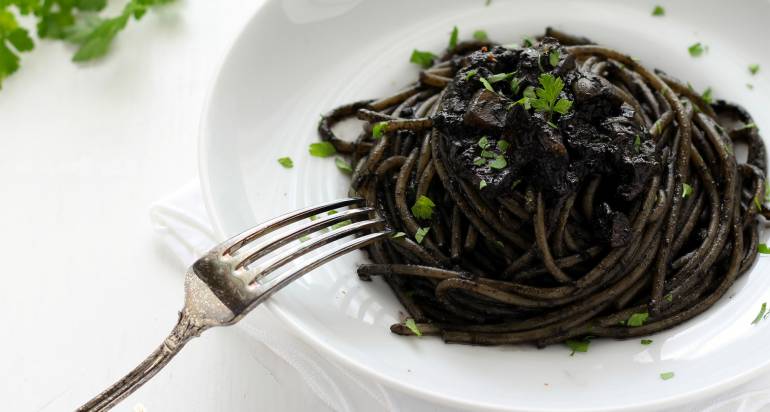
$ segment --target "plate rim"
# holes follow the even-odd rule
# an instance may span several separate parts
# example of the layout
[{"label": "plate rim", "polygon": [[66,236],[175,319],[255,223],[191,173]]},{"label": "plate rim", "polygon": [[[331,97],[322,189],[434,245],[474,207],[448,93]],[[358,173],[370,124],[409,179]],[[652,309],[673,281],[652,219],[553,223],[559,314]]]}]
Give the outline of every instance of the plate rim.
[{"label": "plate rim", "polygon": [[[750,380],[770,368],[770,356],[736,376],[725,378],[708,386],[649,402],[617,407],[560,409],[554,408],[523,409],[514,405],[483,404],[467,401],[460,397],[446,396],[433,391],[411,386],[372,367],[359,363],[319,337],[305,330],[299,322],[298,317],[292,315],[285,310],[274,300],[267,300],[263,305],[280,320],[289,325],[294,334],[305,343],[343,365],[392,389],[439,405],[456,408],[494,412],[574,412],[647,411],[651,409],[671,408],[722,394]],[[243,40],[246,29],[250,27],[268,5],[284,0],[264,0],[240,26],[236,34],[222,50],[206,90],[199,120],[197,144],[198,148],[198,175],[203,201],[216,237],[219,242],[227,238],[223,224],[217,213],[216,202],[212,193],[209,153],[205,149],[212,134],[207,134],[212,97],[220,84],[225,66],[230,60],[237,45]]]}]

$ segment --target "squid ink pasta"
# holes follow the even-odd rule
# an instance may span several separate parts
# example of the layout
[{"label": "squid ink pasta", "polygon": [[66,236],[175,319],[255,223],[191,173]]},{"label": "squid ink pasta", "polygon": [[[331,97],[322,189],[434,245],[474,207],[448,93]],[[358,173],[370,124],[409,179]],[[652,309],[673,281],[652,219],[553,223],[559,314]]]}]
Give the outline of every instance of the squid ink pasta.
[{"label": "squid ink pasta", "polygon": [[[549,28],[538,40],[519,48],[483,41],[459,42],[440,56],[430,56],[415,83],[391,96],[343,105],[321,117],[319,136],[352,160],[351,192],[365,199],[396,233],[390,238],[367,248],[372,262],[357,269],[361,279],[384,278],[411,318],[390,328],[395,334],[439,335],[445,342],[484,345],[531,343],[541,346],[586,337],[630,338],[652,334],[687,321],[710,308],[755,261],[765,192],[766,152],[761,137],[749,114],[737,105],[698,94],[668,74],[647,68],[628,55]],[[332,126],[348,117],[364,120],[363,131],[354,139],[337,136]],[[735,145],[745,146],[745,162],[736,160]]]}]

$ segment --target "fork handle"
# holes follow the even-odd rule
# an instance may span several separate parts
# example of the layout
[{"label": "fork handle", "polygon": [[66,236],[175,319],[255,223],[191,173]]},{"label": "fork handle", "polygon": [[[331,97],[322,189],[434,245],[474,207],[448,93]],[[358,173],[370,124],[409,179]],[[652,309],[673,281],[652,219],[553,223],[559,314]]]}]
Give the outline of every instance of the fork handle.
[{"label": "fork handle", "polygon": [[198,325],[182,311],[177,323],[169,335],[157,349],[135,368],[121,379],[98,395],[77,409],[77,412],[96,412],[107,411],[119,402],[139,388],[156,374],[193,338],[199,335],[205,328]]}]

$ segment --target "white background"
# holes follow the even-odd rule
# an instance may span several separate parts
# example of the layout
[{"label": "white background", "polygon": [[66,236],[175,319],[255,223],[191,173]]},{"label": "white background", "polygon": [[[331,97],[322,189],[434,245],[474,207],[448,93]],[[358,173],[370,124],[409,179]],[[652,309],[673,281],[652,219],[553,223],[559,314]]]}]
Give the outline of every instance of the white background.
[{"label": "white background", "polygon": [[[106,59],[82,66],[69,61],[75,49],[60,42],[40,41],[35,50],[24,55],[19,72],[6,80],[0,93],[0,277],[0,409],[10,411],[70,411],[114,381],[147,355],[169,332],[182,305],[183,278],[173,258],[165,253],[148,220],[148,205],[197,176],[197,130],[205,94],[227,47],[262,0],[200,1],[178,0],[177,4],[149,14],[138,24],[131,22]],[[193,341],[164,371],[115,410],[130,411],[140,402],[149,411],[175,411],[318,410],[307,399],[278,384],[276,379],[254,358],[252,344],[235,329],[219,329]]]}]

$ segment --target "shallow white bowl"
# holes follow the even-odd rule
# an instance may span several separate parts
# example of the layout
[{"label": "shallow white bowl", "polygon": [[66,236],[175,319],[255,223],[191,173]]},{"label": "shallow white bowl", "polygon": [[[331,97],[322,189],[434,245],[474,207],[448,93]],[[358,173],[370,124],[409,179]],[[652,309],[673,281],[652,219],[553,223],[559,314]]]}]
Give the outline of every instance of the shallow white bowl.
[{"label": "shallow white bowl", "polygon": [[[466,1],[428,0],[416,1],[270,0],[249,22],[229,52],[210,95],[201,132],[201,175],[209,209],[223,238],[282,212],[345,196],[348,182],[329,159],[310,158],[306,146],[317,139],[315,128],[321,113],[344,102],[386,95],[415,79],[419,70],[408,62],[413,47],[437,51],[445,47],[452,27],[457,24],[464,39],[477,29],[485,29],[493,40],[509,43],[542,31],[548,25],[581,35],[641,58],[643,63],[690,81],[698,91],[712,86],[715,96],[742,103],[756,116],[757,125],[769,131],[770,57],[766,51],[770,30],[770,1],[731,2],[692,0],[665,3],[666,17],[651,17],[652,1],[494,1],[487,7],[484,0]],[[762,302],[770,300],[769,262],[764,257],[715,307],[684,325],[650,337],[655,343],[643,347],[638,340],[623,341],[601,340],[592,343],[589,353],[570,356],[569,350],[559,345],[540,350],[527,346],[487,347],[447,345],[437,338],[410,339],[392,335],[387,327],[398,319],[400,306],[384,282],[361,283],[354,270],[365,258],[361,252],[335,261],[297,281],[271,299],[268,306],[304,337],[341,362],[396,389],[442,404],[481,410],[553,411],[644,410],[690,401],[736,385],[766,368],[769,360],[770,324],[750,325]],[[698,41],[709,46],[706,54],[698,59],[688,56],[687,47]],[[281,156],[292,156],[296,167],[287,171],[275,161]],[[751,62],[763,65],[758,76],[751,76],[746,68]],[[663,382],[659,374],[673,370],[675,378]]]}]

